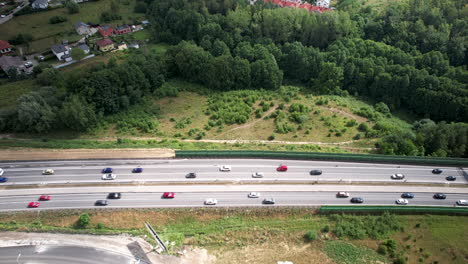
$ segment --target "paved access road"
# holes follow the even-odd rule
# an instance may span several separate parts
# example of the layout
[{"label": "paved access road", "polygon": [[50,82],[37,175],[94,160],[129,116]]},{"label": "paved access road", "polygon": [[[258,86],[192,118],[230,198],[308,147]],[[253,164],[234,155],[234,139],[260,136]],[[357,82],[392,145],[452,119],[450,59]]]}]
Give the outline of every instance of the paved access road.
[{"label": "paved access road", "polygon": [[[432,174],[433,167],[422,166],[377,164],[334,162],[250,159],[220,159],[216,160],[204,159],[190,159],[180,160],[174,159],[172,160],[105,160],[83,161],[55,161],[33,162],[6,162],[0,163],[0,167],[5,170],[4,176],[9,178],[8,182],[1,185],[18,184],[86,183],[108,183],[101,179],[101,169],[105,167],[112,167],[117,175],[117,179],[111,182],[196,182],[233,181],[266,182],[270,181],[351,182],[389,182],[412,183],[435,183],[468,184],[460,169],[452,167],[443,168],[443,174]],[[393,180],[389,177],[395,173],[401,173],[405,175],[405,180]],[[54,175],[41,175],[42,169],[50,168],[56,170]],[[277,172],[276,169],[279,164],[287,165],[289,168],[287,172]],[[233,171],[227,172],[222,172],[218,169],[223,165],[231,165]],[[312,176],[308,173],[313,169],[321,169],[323,174],[319,176]],[[186,179],[185,175],[190,172],[197,172],[197,179]],[[144,171],[138,174],[131,173],[131,169],[138,166],[142,167]],[[252,178],[253,172],[262,172],[266,175],[262,178]],[[458,180],[451,182],[446,181],[445,177],[450,175],[456,176]]]},{"label": "paved access road", "polygon": [[[37,208],[27,208],[29,202],[38,201],[40,195],[22,195],[0,196],[0,211],[32,210],[53,209],[67,209],[90,208],[96,207],[94,204],[96,200],[107,199],[110,205],[104,208],[140,208],[163,207],[201,207],[206,199],[211,198],[217,199],[218,203],[216,206],[228,207],[261,206],[272,206],[262,204],[263,199],[268,198],[274,198],[276,202],[274,206],[308,206],[331,205],[351,205],[350,200],[351,197],[362,197],[365,201],[362,205],[395,205],[395,200],[399,199],[402,193],[400,192],[389,192],[385,193],[371,192],[350,192],[350,198],[336,198],[336,192],[260,192],[260,198],[248,198],[249,191],[244,192],[185,192],[175,193],[175,198],[171,199],[166,199],[162,198],[163,192],[145,193],[121,193],[121,199],[108,199],[107,198],[108,193],[83,193],[61,194],[51,195],[51,200],[47,201],[39,201],[41,205]],[[410,205],[441,206],[455,206],[455,202],[462,199],[468,199],[468,193],[448,193],[446,200],[437,200],[433,198],[433,193],[422,192],[420,193],[414,193],[416,198],[408,199]],[[166,191],[171,192],[170,188]]]},{"label": "paved access road", "polygon": [[0,264],[24,263],[45,264],[85,264],[108,263],[131,264],[135,264],[138,262],[132,256],[128,256],[118,253],[104,250],[96,248],[76,246],[39,245],[35,246],[26,246],[4,247],[0,247]]}]

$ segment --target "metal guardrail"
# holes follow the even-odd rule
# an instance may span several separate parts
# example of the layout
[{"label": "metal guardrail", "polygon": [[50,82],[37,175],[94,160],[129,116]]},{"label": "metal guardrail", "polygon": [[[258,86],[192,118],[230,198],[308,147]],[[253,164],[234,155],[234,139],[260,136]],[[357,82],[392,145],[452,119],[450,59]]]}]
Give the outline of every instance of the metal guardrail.
[{"label": "metal guardrail", "polygon": [[161,249],[163,249],[163,251],[167,252],[167,248],[152,227],[149,223],[145,223],[145,225],[153,237],[154,237],[158,244]]},{"label": "metal guardrail", "polygon": [[208,150],[204,151],[196,150],[176,150],[176,158],[259,158],[282,159],[322,160],[331,161],[344,161],[361,162],[396,163],[408,164],[431,165],[440,165],[464,167],[468,166],[468,159],[456,158],[421,157],[415,156],[403,156],[381,155],[352,154],[334,153],[299,152],[275,151],[220,151],[216,150],[212,151]]},{"label": "metal guardrail", "polygon": [[399,214],[437,214],[460,215],[468,215],[468,208],[458,207],[444,207],[422,206],[321,206],[319,212],[323,214],[346,213],[378,213],[389,212]]}]

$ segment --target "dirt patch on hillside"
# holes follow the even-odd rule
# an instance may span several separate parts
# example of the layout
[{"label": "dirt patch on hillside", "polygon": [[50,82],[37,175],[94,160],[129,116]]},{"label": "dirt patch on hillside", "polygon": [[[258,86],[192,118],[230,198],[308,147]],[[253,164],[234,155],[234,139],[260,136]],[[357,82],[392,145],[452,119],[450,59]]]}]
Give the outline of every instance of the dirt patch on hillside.
[{"label": "dirt patch on hillside", "polygon": [[13,148],[11,149],[6,149],[0,150],[0,160],[8,161],[17,160],[62,160],[85,159],[116,159],[160,158],[172,158],[176,156],[174,150],[157,148],[145,149],[43,149],[21,148]]}]

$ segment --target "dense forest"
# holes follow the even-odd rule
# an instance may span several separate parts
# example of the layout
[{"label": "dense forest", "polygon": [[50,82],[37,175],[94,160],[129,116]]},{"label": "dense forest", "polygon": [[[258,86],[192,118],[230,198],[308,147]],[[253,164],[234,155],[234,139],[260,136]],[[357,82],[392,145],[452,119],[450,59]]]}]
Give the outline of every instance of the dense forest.
[{"label": "dense forest", "polygon": [[146,95],[171,93],[160,88],[166,79],[175,77],[202,84],[210,89],[222,91],[238,89],[258,89],[277,90],[284,83],[302,83],[306,93],[318,95],[326,94],[364,96],[376,102],[383,102],[389,111],[404,110],[420,117],[421,121],[415,122],[412,131],[391,130],[377,145],[383,154],[468,157],[468,72],[467,68],[468,2],[456,0],[419,0],[391,2],[376,10],[356,0],[338,1],[337,10],[320,13],[310,13],[303,9],[281,8],[258,1],[254,6],[243,0],[150,0],[147,15],[151,22],[151,34],[155,42],[164,42],[172,45],[164,55],[159,56],[137,52],[123,63],[112,61],[106,65],[98,65],[82,73],[62,74],[48,67],[36,69],[36,81],[45,88],[20,97],[18,108],[0,114],[0,130],[44,133],[55,128],[65,128],[82,131],[94,125],[101,116],[116,113],[142,100]]}]

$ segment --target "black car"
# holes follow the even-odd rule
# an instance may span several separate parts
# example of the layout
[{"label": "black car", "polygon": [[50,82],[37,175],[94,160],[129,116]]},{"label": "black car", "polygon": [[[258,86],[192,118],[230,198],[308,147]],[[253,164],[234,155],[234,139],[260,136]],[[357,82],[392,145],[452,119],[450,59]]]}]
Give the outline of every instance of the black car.
[{"label": "black car", "polygon": [[132,169],[132,173],[142,173],[143,171],[143,169],[139,167]]},{"label": "black car", "polygon": [[434,174],[441,174],[443,171],[442,170],[437,168],[438,169],[433,169],[432,172]]},{"label": "black car", "polygon": [[265,204],[275,204],[275,200],[272,198],[267,198],[269,199],[264,199],[262,203]]},{"label": "black car", "polygon": [[434,194],[433,198],[436,199],[446,199],[446,195],[441,193],[437,193],[435,194]]},{"label": "black car", "polygon": [[322,173],[322,171],[320,170],[311,170],[310,173],[310,175],[321,175]]},{"label": "black car", "polygon": [[109,199],[120,199],[121,197],[121,193],[109,193],[108,196]]},{"label": "black car", "polygon": [[96,206],[107,206],[108,204],[107,200],[97,200],[95,203]]},{"label": "black car", "polygon": [[456,177],[454,176],[447,176],[446,179],[448,181],[455,181],[456,179]]},{"label": "black car", "polygon": [[107,174],[114,172],[113,171],[113,169],[111,168],[104,168],[103,170],[102,168],[102,173]]},{"label": "black car", "polygon": [[414,194],[410,193],[404,193],[400,196],[403,198],[414,198],[415,197]]},{"label": "black car", "polygon": [[354,197],[350,200],[352,204],[353,203],[363,203],[364,201],[364,199],[360,197]]},{"label": "black car", "polygon": [[197,174],[196,176],[196,173],[192,172],[190,174],[189,172],[186,176],[186,178],[196,178]]}]

